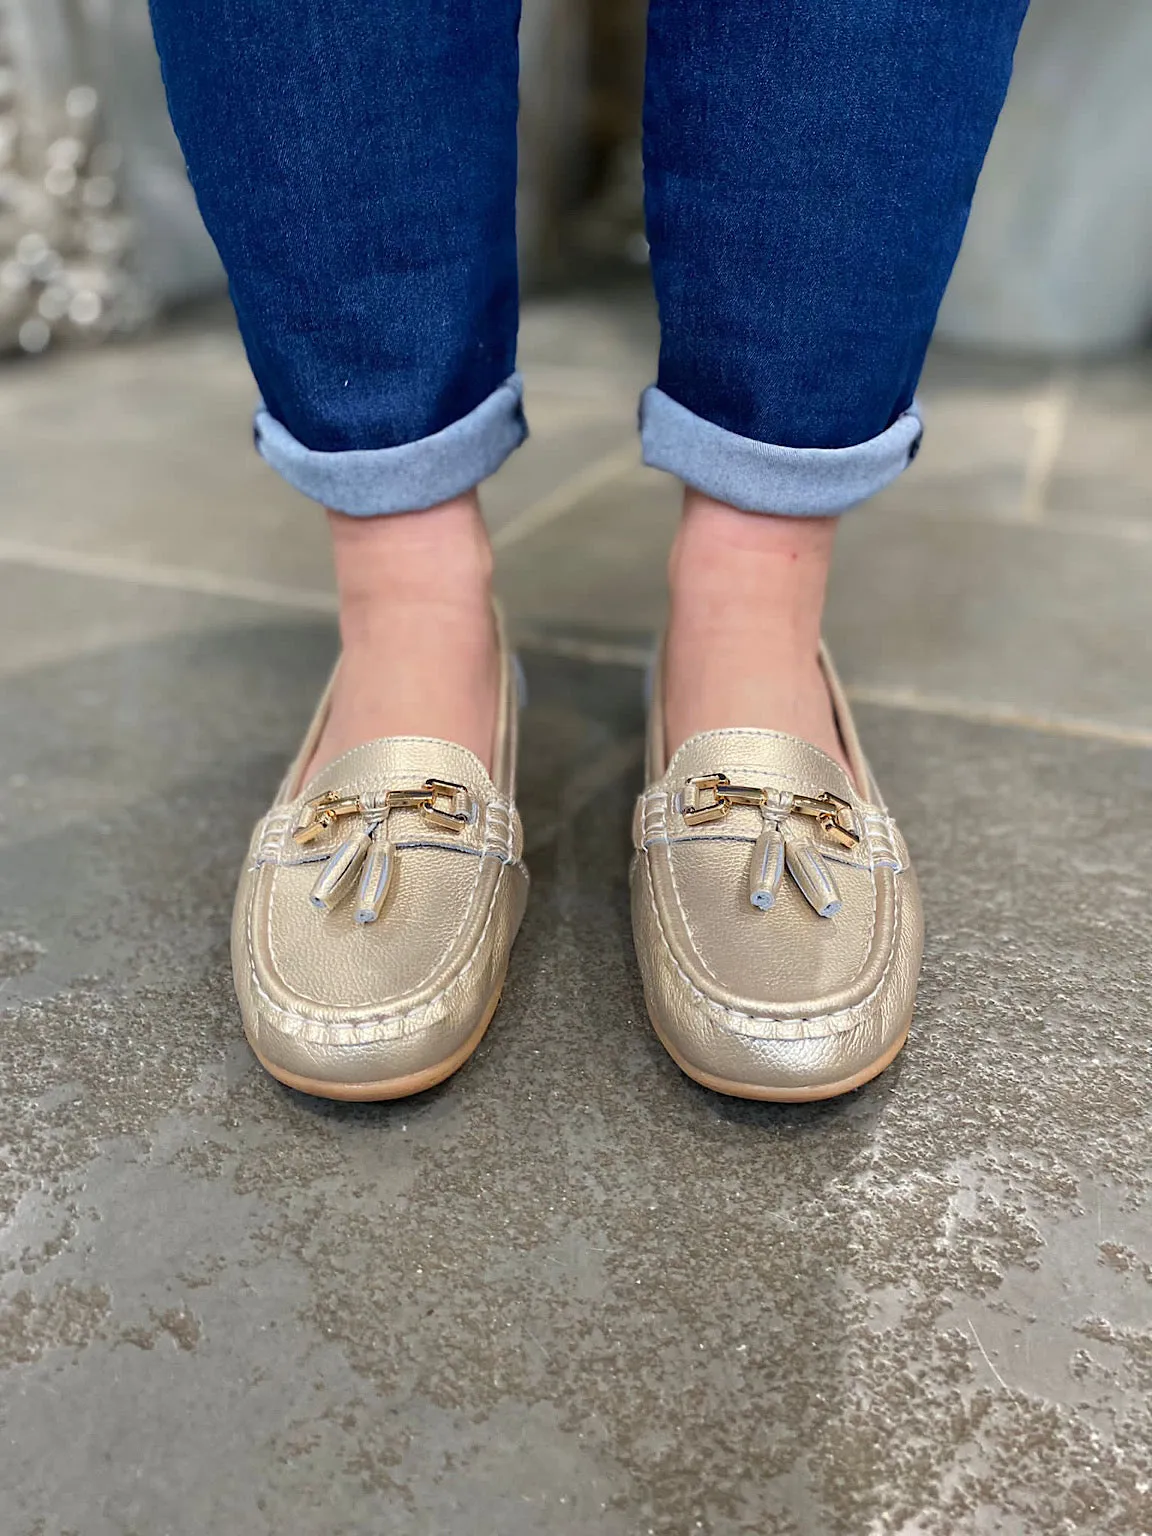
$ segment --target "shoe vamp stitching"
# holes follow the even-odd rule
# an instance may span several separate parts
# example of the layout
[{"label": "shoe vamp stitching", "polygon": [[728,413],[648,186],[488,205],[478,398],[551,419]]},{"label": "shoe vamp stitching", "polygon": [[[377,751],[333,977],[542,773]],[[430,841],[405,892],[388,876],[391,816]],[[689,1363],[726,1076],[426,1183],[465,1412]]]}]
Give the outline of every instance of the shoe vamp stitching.
[{"label": "shoe vamp stitching", "polygon": [[252,916],[254,897],[249,903],[246,925],[246,933],[252,982],[266,1011],[277,1017],[276,1026],[287,1035],[320,1044],[370,1044],[397,1037],[409,1021],[440,1007],[461,984],[481,955],[502,894],[505,873],[509,865],[501,869],[483,929],[468,960],[441,990],[418,1005],[399,1013],[385,1014],[346,1024],[313,1018],[277,1003],[265,990],[252,962]]},{"label": "shoe vamp stitching", "polygon": [[[646,864],[645,873],[648,897],[666,956],[685,985],[710,1015],[718,1015],[734,1033],[778,1039],[803,1039],[820,1038],[811,1033],[812,1026],[827,1026],[826,1034],[845,1034],[859,1022],[854,1016],[864,1011],[880,994],[885,986],[897,951],[901,917],[902,899],[899,878],[893,879],[894,899],[893,939],[882,973],[875,987],[863,998],[843,1009],[799,1019],[745,1011],[733,1008],[710,997],[697,986],[682,968],[672,948],[656,901],[650,865]],[[869,952],[875,931],[876,903],[874,898]]]},{"label": "shoe vamp stitching", "polygon": [[[411,839],[396,843],[397,848],[412,846],[442,847],[450,851],[479,855],[498,854],[506,863],[514,860],[517,843],[523,836],[515,801],[498,796],[483,802],[483,832],[479,846],[462,846],[439,839]],[[309,853],[298,857],[291,833],[300,811],[294,803],[275,805],[258,824],[252,841],[255,852],[249,867],[255,868],[268,864],[293,865],[327,859],[328,853]]]},{"label": "shoe vamp stitching", "polygon": [[[676,796],[666,790],[647,790],[640,797],[640,847],[645,851],[654,844],[719,839],[745,841],[754,845],[755,839],[742,834],[728,834],[700,829],[676,835],[668,833],[667,814]],[[892,817],[883,809],[862,800],[857,808],[865,828],[865,843],[868,849],[867,867],[885,867],[899,873],[907,869],[907,863],[901,859],[898,850],[899,831]],[[822,847],[825,856],[837,862],[865,868],[865,861],[846,852]]]},{"label": "shoe vamp stitching", "polygon": [[[689,740],[696,742],[706,739],[725,737],[743,737],[762,741],[767,739],[795,746],[797,742],[796,737],[784,732],[745,727],[727,727],[698,733]],[[801,744],[838,771],[843,773],[843,765],[820,748],[811,743],[803,742]],[[677,775],[673,773],[684,750],[683,746],[674,753],[665,770],[665,779],[674,781]],[[777,778],[789,776],[785,770],[766,770]],[[754,765],[750,771],[759,772],[766,771]]]},{"label": "shoe vamp stitching", "polygon": [[[699,828],[683,834],[648,838],[643,845],[643,851],[658,844],[672,848],[701,843],[729,843],[742,845],[750,849],[755,846],[757,838],[741,833],[718,833]],[[864,858],[844,849],[829,846],[818,838],[810,836],[797,839],[817,848],[825,860],[842,866],[869,872],[878,866],[900,872],[903,867],[898,860],[885,858]]]},{"label": "shoe vamp stitching", "polygon": [[[673,853],[673,845],[669,843],[668,866],[678,908],[697,961],[718,987],[724,988],[724,984],[705,960],[701,944],[692,927],[681,899],[675,871],[676,860]],[[869,931],[864,950],[866,965],[871,952],[876,930],[878,900],[875,873],[871,866],[866,866],[870,881],[871,897],[871,914]],[[772,1017],[769,1015],[757,1015],[761,1017]],[[849,1007],[858,1007],[857,1003]],[[716,1004],[722,1008],[726,1005]]]},{"label": "shoe vamp stitching", "polygon": [[[483,859],[477,858],[475,875],[458,925],[452,932],[429,972],[432,976],[443,967],[448,956],[456,945],[466,925],[475,905],[483,869]],[[270,961],[277,976],[282,975],[281,962],[277,954],[273,936],[277,889],[281,866],[272,866],[268,906],[266,937]],[[355,1008],[363,1005],[346,1001],[319,998],[292,987],[293,993],[303,1001],[321,1007]]]}]

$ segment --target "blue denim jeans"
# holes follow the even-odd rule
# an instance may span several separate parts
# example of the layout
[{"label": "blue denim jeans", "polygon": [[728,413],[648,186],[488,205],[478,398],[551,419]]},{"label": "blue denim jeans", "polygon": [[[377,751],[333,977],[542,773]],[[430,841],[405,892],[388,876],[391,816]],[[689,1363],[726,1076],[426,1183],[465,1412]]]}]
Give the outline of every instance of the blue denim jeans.
[{"label": "blue denim jeans", "polygon": [[[1024,0],[651,0],[644,131],[647,217],[662,336],[658,378],[640,403],[645,461],[738,508],[791,515],[837,513],[891,482],[915,454],[922,430],[913,395],[941,297],[958,249],[979,170],[1007,87]],[[150,0],[171,110],[204,217],[223,257],[244,342],[262,397],[255,433],[261,454],[297,488],[333,508],[364,516],[427,507],[467,490],[494,471],[527,434],[515,358],[518,309],[515,220],[518,0]]]}]

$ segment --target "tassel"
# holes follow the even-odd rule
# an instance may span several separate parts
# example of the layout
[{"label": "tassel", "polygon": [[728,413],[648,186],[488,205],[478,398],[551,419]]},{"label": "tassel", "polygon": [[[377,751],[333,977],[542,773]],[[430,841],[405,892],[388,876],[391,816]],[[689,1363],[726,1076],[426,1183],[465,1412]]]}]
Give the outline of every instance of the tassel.
[{"label": "tassel", "polygon": [[370,848],[372,839],[366,830],[349,837],[338,846],[327,861],[311,892],[310,899],[314,907],[323,912],[332,912],[348,892],[355,880]]},{"label": "tassel", "polygon": [[754,848],[750,872],[749,891],[752,905],[762,911],[770,910],[775,904],[784,871],[785,853],[784,839],[777,823],[765,819],[764,828]]},{"label": "tassel", "polygon": [[359,924],[373,923],[379,918],[389,891],[395,867],[395,850],[393,842],[381,837],[374,837],[362,868],[355,915],[355,921]]},{"label": "tassel", "polygon": [[804,896],[820,917],[831,917],[840,911],[842,904],[840,893],[825,860],[817,848],[812,843],[789,840],[786,844],[785,855],[788,871]]}]

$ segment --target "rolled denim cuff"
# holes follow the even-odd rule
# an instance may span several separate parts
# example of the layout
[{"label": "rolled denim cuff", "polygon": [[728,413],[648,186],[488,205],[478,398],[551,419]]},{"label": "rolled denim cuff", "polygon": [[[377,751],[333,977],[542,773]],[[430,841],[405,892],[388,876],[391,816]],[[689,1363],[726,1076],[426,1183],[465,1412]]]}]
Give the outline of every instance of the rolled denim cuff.
[{"label": "rolled denim cuff", "polygon": [[824,516],[837,514],[874,494],[896,479],[916,455],[922,434],[922,423],[916,402],[880,435],[857,445],[833,449],[784,447],[746,438],[701,418],[652,385],[641,398],[640,421],[644,463],[669,472],[708,495],[743,510],[793,516]]},{"label": "rolled denim cuff", "polygon": [[331,509],[356,516],[371,516],[426,509],[466,492],[495,472],[528,435],[523,409],[523,379],[516,372],[467,415],[438,432],[415,441],[390,448],[328,452],[306,449],[261,403],[254,420],[257,452],[292,486]]}]

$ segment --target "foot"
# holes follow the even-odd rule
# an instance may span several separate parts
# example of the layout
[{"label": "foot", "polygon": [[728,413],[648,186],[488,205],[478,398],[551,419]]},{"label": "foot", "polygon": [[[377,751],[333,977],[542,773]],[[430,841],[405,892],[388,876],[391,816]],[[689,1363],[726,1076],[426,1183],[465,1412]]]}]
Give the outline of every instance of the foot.
[{"label": "foot", "polygon": [[329,512],[339,601],[342,651],[328,718],[303,782],[351,748],[385,736],[414,735],[437,737],[468,747],[490,771],[499,691],[499,663],[491,601],[492,555],[475,492],[426,511],[363,519]]},{"label": "foot", "polygon": [[818,657],[825,590],[836,519],[784,517],[745,513],[690,489],[686,492],[684,515],[670,559],[671,610],[666,642],[664,691],[666,744],[669,754],[698,731],[749,726],[785,732],[817,746],[849,770]]}]

